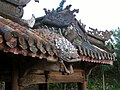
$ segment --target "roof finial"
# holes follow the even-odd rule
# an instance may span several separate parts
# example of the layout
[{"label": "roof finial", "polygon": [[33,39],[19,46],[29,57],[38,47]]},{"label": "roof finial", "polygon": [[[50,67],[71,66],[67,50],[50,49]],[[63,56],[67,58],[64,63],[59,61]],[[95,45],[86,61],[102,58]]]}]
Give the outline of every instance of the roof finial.
[{"label": "roof finial", "polygon": [[62,10],[65,2],[66,2],[66,0],[62,0],[59,5],[59,7],[55,10],[58,12]]}]

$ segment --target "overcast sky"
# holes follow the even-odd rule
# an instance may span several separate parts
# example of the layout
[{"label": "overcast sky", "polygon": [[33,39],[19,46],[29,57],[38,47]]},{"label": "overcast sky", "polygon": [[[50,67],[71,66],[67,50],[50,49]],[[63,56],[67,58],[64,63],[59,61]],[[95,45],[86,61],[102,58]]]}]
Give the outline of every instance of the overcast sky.
[{"label": "overcast sky", "polygon": [[[71,10],[74,9],[79,9],[79,13],[75,15],[78,20],[81,19],[83,23],[87,25],[89,28],[89,26],[94,28],[98,28],[100,30],[104,30],[108,29],[106,30],[116,29],[119,25],[120,27],[120,0],[66,0],[66,2],[64,6],[65,7],[67,5],[72,4],[72,6]],[[35,17],[39,17],[44,15],[43,7],[44,8],[46,8],[52,10],[52,8],[56,8],[55,9],[58,7],[61,0],[38,0],[41,2],[37,3],[33,1],[35,0],[30,0],[32,1],[28,4],[27,5],[24,9],[24,14],[23,18],[26,19],[32,18],[31,17],[32,13],[33,15],[34,13]]]}]

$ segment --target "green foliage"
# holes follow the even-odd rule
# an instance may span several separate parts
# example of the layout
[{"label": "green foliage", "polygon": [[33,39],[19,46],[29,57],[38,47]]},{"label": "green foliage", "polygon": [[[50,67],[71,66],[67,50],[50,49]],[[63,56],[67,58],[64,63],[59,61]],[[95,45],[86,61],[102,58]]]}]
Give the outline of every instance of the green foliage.
[{"label": "green foliage", "polygon": [[53,83],[49,84],[49,86],[50,90],[77,90],[77,83],[75,82],[71,83]]},{"label": "green foliage", "polygon": [[58,83],[53,83],[55,84],[51,83],[49,85],[50,90],[62,90],[62,84]]},{"label": "green foliage", "polygon": [[[90,79],[88,83],[88,90],[103,90],[102,87],[102,80],[97,78],[96,80]],[[106,90],[120,90],[120,86],[116,81],[115,79],[111,78],[107,78],[106,81]]]},{"label": "green foliage", "polygon": [[117,29],[113,30],[113,36],[115,40],[116,43],[115,46],[117,49],[120,49],[120,28],[118,27]]}]

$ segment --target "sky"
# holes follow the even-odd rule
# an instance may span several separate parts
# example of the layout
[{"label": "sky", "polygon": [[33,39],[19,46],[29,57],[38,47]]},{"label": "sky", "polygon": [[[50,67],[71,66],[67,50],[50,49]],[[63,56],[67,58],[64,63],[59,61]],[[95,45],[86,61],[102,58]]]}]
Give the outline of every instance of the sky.
[{"label": "sky", "polygon": [[[72,4],[72,6],[71,10],[75,9],[79,9],[79,13],[77,15],[76,13],[76,17],[79,21],[81,18],[82,23],[86,24],[87,27],[97,28],[99,30],[108,30],[117,29],[115,28],[120,27],[120,0],[66,0],[66,4],[65,2],[64,7],[67,5]],[[46,8],[52,10],[52,8],[56,9],[58,7],[61,0],[39,0],[39,3],[35,2],[33,1],[35,0],[31,0],[24,9],[24,14],[23,19],[30,19],[33,13],[35,16],[36,17],[40,17],[46,14],[44,13],[43,8]]]}]

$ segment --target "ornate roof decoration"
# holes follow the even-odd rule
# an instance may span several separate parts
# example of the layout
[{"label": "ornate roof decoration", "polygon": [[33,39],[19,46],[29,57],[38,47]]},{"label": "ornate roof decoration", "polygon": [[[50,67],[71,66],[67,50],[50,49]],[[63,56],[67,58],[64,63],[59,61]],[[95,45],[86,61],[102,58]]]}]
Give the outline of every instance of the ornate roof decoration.
[{"label": "ornate roof decoration", "polygon": [[[0,17],[0,50],[4,52],[10,52],[16,54],[21,54],[25,56],[37,57],[41,60],[46,59],[47,61],[58,62],[62,63],[62,64],[64,68],[67,73],[71,73],[66,69],[64,62],[70,63],[75,62],[82,62],[80,61],[96,63],[111,64],[116,60],[116,56],[112,53],[100,47],[101,46],[105,48],[107,48],[101,40],[102,39],[94,39],[98,37],[94,36],[99,32],[92,33],[88,37],[88,33],[85,30],[85,25],[76,19],[74,13],[78,13],[80,9],[75,9],[71,11],[70,9],[72,5],[69,5],[64,8],[63,7],[65,0],[62,0],[58,8],[55,11],[54,9],[51,11],[44,8],[46,15],[42,17],[36,18],[33,16],[34,17],[30,19],[31,21],[32,19],[33,23],[29,23],[28,21],[21,19],[19,17],[13,16],[17,13],[14,13],[12,18],[7,17],[11,19],[6,19],[2,17]],[[102,37],[105,36],[103,37],[105,38],[101,38],[105,40],[109,38],[109,36],[105,37],[107,32],[102,32]],[[97,40],[97,41],[93,43],[90,41],[94,41]],[[14,21],[13,17],[16,19]],[[96,44],[97,42],[98,46]],[[35,26],[34,24],[35,21]]]},{"label": "ornate roof decoration", "polygon": [[30,29],[20,25],[8,19],[5,19],[1,17],[0,20],[0,50],[2,50],[5,52],[11,52],[15,54],[21,54],[25,56],[38,57],[41,59],[41,58],[45,58],[48,60],[55,61],[53,60],[57,61],[58,58],[60,58],[68,62],[84,61],[91,62],[100,63],[111,64],[115,58],[114,54],[109,53],[96,48],[92,49],[90,44],[86,42],[82,41],[82,42],[80,41],[78,42],[77,47],[72,44],[66,39],[62,36],[51,31],[49,30],[54,29],[55,29],[54,27],[50,29],[46,26],[38,29]]},{"label": "ornate roof decoration", "polygon": [[90,31],[88,31],[88,33],[96,37],[101,40],[106,41],[110,39],[111,39],[111,35],[113,34],[112,31],[107,31],[109,30],[103,31],[98,31],[98,29],[94,29],[90,27],[89,26]]},{"label": "ornate roof decoration", "polygon": [[64,4],[66,1],[67,0],[62,0],[59,5],[59,6],[56,10],[57,12],[62,11]]},{"label": "ornate roof decoration", "polygon": [[[91,58],[101,59],[100,63],[101,62],[104,61],[105,58],[108,53],[110,54],[109,50],[107,48],[104,44],[104,43],[103,41],[102,43],[100,38],[94,40],[96,40],[96,42],[95,43],[91,43],[91,38],[95,38],[96,38],[95,34],[91,34],[92,36],[93,37],[89,36],[90,38],[88,38],[88,32],[85,31],[85,26],[87,25],[85,25],[79,21],[75,18],[74,12],[77,12],[77,14],[79,10],[78,9],[74,9],[72,12],[70,9],[72,5],[68,5],[67,7],[66,5],[66,8],[61,7],[61,10],[58,11],[53,9],[52,11],[48,10],[45,8],[44,8],[46,15],[42,17],[36,18],[36,22],[34,28],[41,28],[45,27],[45,28],[49,29],[49,30],[59,34],[67,39],[78,49],[78,52],[80,56],[85,56],[84,60],[83,58],[80,59],[86,61]],[[110,37],[104,37],[104,39],[102,38],[102,40],[106,40],[107,39]],[[104,36],[106,32],[105,33],[101,31],[103,36],[102,37]],[[99,45],[101,45],[103,50],[100,49]],[[96,62],[100,62],[96,60],[93,60],[94,63],[94,61]],[[97,45],[98,48],[94,47],[95,46]],[[90,61],[92,61],[91,59]],[[97,44],[96,43],[97,41]],[[111,54],[112,56],[112,53]],[[87,58],[88,57],[90,58]]]},{"label": "ornate roof decoration", "polygon": [[[75,9],[71,11],[70,9],[72,5],[70,5],[66,6],[64,9],[61,7],[57,7],[62,9],[58,10],[57,9],[55,10],[53,9],[52,11],[48,10],[45,8],[44,9],[46,15],[44,17],[43,16],[41,20],[41,18],[37,18],[36,21],[36,26],[37,24],[39,27],[40,23],[50,25],[56,27],[62,27],[60,28],[65,27],[66,27],[70,25],[70,24],[74,22],[75,14],[73,13],[78,13],[79,11],[79,9]],[[38,21],[38,24],[37,23]]]},{"label": "ornate roof decoration", "polygon": [[78,21],[82,28],[85,29],[86,27],[86,25],[85,24],[80,21],[82,20],[80,20]]},{"label": "ornate roof decoration", "polygon": [[[5,20],[4,18],[0,18],[0,26],[1,32],[4,36],[7,46],[11,47],[9,48],[13,48],[17,47],[17,40],[18,38],[19,46],[20,48],[21,46],[21,49],[25,50],[29,48],[30,51],[34,53],[34,54],[40,50],[43,54],[48,53],[48,54],[53,56],[54,54],[61,58],[65,58],[63,59],[68,60],[73,59],[78,57],[77,50],[69,41],[62,36],[59,35],[54,33],[55,32],[50,32],[49,30],[44,28],[40,29],[34,29],[34,30],[23,27],[18,24],[13,22],[9,20]],[[30,46],[27,46],[27,42],[28,44]],[[2,41],[1,43],[3,43]]]}]

